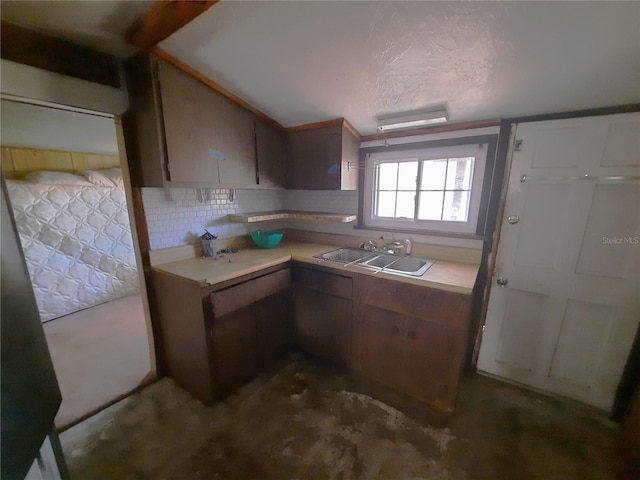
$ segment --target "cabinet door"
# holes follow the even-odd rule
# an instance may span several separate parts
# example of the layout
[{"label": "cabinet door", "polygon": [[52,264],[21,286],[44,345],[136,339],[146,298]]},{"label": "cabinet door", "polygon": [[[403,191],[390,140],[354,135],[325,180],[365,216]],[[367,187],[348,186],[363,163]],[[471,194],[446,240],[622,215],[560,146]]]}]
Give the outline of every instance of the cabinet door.
[{"label": "cabinet door", "polygon": [[405,360],[400,379],[404,391],[409,394],[437,407],[447,410],[453,410],[461,366],[462,349],[464,348],[464,336],[445,325],[426,321],[415,317],[406,317],[405,329],[403,333],[403,345]]},{"label": "cabinet door", "polygon": [[358,362],[361,372],[366,376],[389,386],[397,387],[402,386],[401,376],[405,361],[403,342],[404,327],[405,319],[404,315],[391,311],[369,305],[363,305],[359,314],[358,336],[356,348],[358,352]]},{"label": "cabinet door", "polygon": [[221,185],[232,187],[255,187],[257,183],[256,178],[256,160],[254,123],[252,113],[240,107],[222,95],[212,91],[214,97],[210,103],[210,107],[214,112],[213,126],[210,135],[214,144],[218,160],[220,180]]},{"label": "cabinet door", "polygon": [[293,344],[293,324],[292,319],[291,296],[289,291],[285,291],[261,300],[255,304],[255,312],[257,324],[257,340],[259,347],[259,353],[258,357],[261,370],[270,367],[292,350]]},{"label": "cabinet door", "polygon": [[216,390],[223,395],[227,395],[254,378],[258,371],[258,360],[257,355],[258,345],[256,333],[255,316],[252,306],[248,306],[218,318],[214,319],[211,334],[214,361],[217,375]]},{"label": "cabinet door", "polygon": [[158,67],[164,128],[168,162],[169,180],[173,182],[193,182],[219,184],[219,174],[218,167],[219,157],[217,153],[221,148],[213,131],[216,126],[217,116],[215,109],[215,94],[210,88],[167,63],[159,62]]},{"label": "cabinet door", "polygon": [[296,338],[299,346],[302,350],[340,366],[347,367],[350,363],[352,304],[351,300],[303,288],[296,288],[294,296],[294,311]]},{"label": "cabinet door", "polygon": [[174,67],[163,62],[159,62],[159,76],[169,173],[171,182],[184,182],[202,184],[219,184],[232,187],[252,186],[256,184],[255,144],[253,118],[252,114],[217,92]]},{"label": "cabinet door", "polygon": [[258,183],[261,188],[284,188],[286,179],[286,133],[273,126],[268,124],[262,120],[256,119],[255,129],[256,141],[256,153],[258,174],[257,175]]},{"label": "cabinet door", "polygon": [[342,140],[342,125],[293,132],[289,134],[288,143],[288,151],[287,188],[292,189],[325,190],[339,190],[341,186]]}]

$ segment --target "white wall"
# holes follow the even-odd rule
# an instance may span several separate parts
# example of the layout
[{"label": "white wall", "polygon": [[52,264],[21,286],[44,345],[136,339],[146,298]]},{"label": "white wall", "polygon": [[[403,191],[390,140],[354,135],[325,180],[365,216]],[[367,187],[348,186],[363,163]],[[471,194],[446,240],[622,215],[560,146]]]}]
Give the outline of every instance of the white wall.
[{"label": "white wall", "polygon": [[3,146],[13,146],[114,155],[118,156],[118,148],[114,120],[110,117],[103,117],[39,106],[2,100],[0,104],[0,140]]}]

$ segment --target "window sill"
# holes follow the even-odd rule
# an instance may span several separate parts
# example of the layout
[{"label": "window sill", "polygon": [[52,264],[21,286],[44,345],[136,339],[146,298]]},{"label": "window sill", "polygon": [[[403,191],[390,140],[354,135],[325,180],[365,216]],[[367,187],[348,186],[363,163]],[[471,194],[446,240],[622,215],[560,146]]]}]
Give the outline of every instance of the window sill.
[{"label": "window sill", "polygon": [[488,236],[475,234],[452,232],[434,231],[430,230],[408,229],[397,228],[381,227],[360,224],[353,227],[354,229],[363,230],[387,232],[393,233],[414,234],[429,236],[445,237],[466,239],[487,241],[491,238]]}]

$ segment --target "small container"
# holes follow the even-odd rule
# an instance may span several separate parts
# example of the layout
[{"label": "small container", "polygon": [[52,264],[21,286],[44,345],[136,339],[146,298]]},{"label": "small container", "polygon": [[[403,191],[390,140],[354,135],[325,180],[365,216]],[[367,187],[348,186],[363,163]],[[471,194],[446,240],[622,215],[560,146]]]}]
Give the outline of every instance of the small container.
[{"label": "small container", "polygon": [[284,234],[284,231],[277,231],[267,232],[257,231],[249,234],[250,236],[258,248],[266,249],[275,248],[280,242]]},{"label": "small container", "polygon": [[215,240],[217,239],[217,235],[211,233],[205,229],[205,233],[201,237],[203,256],[206,257],[214,257],[216,252],[215,247]]},{"label": "small container", "polygon": [[216,240],[214,239],[203,239],[201,240],[202,244],[202,248],[203,256],[206,257],[211,257],[215,256],[216,249],[215,248],[215,244]]}]

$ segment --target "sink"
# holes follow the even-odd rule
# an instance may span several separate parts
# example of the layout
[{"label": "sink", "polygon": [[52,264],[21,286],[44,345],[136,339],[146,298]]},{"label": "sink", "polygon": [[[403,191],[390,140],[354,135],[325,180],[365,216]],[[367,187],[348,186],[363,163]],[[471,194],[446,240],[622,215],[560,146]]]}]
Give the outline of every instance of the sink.
[{"label": "sink", "polygon": [[386,254],[380,254],[363,263],[367,266],[382,268],[384,268],[392,264],[397,261],[400,257],[394,255]]},{"label": "sink", "polygon": [[340,248],[314,256],[318,258],[344,264],[354,264],[384,272],[415,276],[422,276],[433,264],[436,261],[432,259],[424,259],[408,256],[401,256],[364,250],[359,248]]},{"label": "sink", "polygon": [[323,253],[314,257],[346,264],[357,262],[370,258],[375,255],[372,252],[357,248],[338,248],[338,249]]},{"label": "sink", "polygon": [[384,268],[384,272],[397,272],[414,276],[422,276],[433,264],[436,261],[432,259],[422,259],[414,257],[400,257],[394,262]]}]

